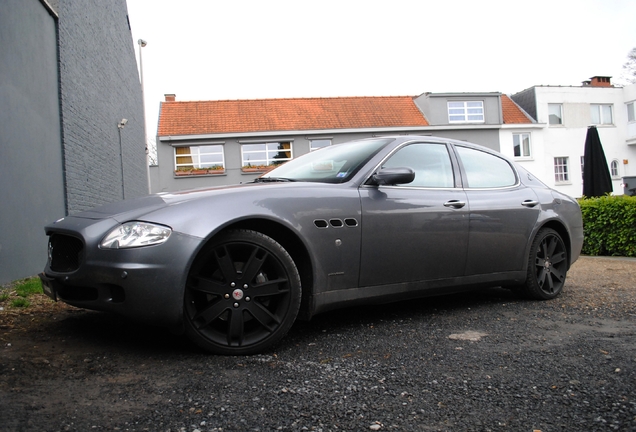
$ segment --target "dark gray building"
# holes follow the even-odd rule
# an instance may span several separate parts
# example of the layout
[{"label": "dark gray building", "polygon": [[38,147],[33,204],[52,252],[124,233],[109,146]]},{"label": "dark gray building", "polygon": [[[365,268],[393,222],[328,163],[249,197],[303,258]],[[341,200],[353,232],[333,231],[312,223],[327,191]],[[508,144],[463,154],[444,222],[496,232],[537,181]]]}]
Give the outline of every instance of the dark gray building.
[{"label": "dark gray building", "polygon": [[[82,0],[4,0],[0,8],[0,127],[0,284],[35,274],[43,268],[46,258],[46,238],[42,226],[66,215],[105,203],[143,195],[148,192],[143,124],[142,96],[125,0],[96,1]],[[118,127],[124,118],[125,126]]]}]

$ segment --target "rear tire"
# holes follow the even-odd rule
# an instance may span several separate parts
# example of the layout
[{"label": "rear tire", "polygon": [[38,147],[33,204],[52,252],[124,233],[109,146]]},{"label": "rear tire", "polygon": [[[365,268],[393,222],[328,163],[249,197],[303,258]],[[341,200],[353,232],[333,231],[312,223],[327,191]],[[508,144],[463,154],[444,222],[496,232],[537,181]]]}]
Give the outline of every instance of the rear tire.
[{"label": "rear tire", "polygon": [[564,285],[569,265],[567,249],[561,237],[555,230],[548,228],[542,228],[537,234],[532,243],[529,254],[526,280],[523,285],[519,287],[521,292],[527,297],[540,300],[548,300],[557,297],[562,291]]},{"label": "rear tire", "polygon": [[269,236],[250,230],[233,230],[222,234],[205,247],[196,259],[190,271],[186,285],[184,309],[186,332],[192,341],[209,352],[225,355],[249,355],[263,351],[277,342],[289,331],[297,316],[301,299],[301,285],[299,273],[293,259],[281,245]]}]

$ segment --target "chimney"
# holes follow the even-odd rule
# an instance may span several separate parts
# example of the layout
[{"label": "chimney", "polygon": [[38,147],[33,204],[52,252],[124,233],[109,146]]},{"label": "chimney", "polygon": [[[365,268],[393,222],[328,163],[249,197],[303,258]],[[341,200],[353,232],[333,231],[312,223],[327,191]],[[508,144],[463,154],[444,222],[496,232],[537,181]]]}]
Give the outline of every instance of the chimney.
[{"label": "chimney", "polygon": [[591,78],[590,79],[589,84],[586,84],[592,87],[612,87],[611,81],[611,77],[605,76],[595,76]]},{"label": "chimney", "polygon": [[176,94],[165,94],[165,102],[174,102],[176,99]]}]

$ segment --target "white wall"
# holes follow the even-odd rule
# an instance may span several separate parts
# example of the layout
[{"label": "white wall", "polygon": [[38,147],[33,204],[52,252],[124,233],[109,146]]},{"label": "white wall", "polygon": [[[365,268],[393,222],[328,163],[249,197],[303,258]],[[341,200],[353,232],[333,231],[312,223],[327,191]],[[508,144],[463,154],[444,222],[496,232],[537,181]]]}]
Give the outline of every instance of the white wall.
[{"label": "white wall", "polygon": [[[633,121],[627,124],[626,133],[626,139],[629,146],[636,145],[636,121]],[[624,94],[625,110],[627,103],[632,103],[636,104],[636,84],[629,86],[624,88]]]},{"label": "white wall", "polygon": [[[636,98],[636,85],[628,88],[586,87],[543,87],[535,87],[537,106],[537,124],[534,129],[525,130],[516,125],[512,128],[504,126],[500,132],[502,152],[512,157],[512,134],[521,131],[531,131],[533,158],[518,162],[549,186],[574,197],[580,197],[582,193],[582,183],[581,158],[584,154],[584,148],[587,128],[591,123],[590,104],[609,104],[613,106],[613,125],[597,126],[608,164],[613,160],[619,161],[619,176],[613,179],[614,194],[623,194],[622,176],[636,176],[636,145],[627,145],[627,118],[626,103]],[[569,157],[569,182],[556,184],[554,178],[554,157]],[[563,125],[549,125],[548,120],[548,103],[563,103]]]}]

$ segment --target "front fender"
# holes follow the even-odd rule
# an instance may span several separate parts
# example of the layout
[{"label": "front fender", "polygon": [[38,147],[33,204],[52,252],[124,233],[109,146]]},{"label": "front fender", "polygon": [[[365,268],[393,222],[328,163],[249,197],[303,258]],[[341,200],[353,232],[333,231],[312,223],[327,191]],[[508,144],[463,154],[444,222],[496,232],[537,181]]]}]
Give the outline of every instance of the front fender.
[{"label": "front fender", "polygon": [[228,227],[237,225],[249,228],[251,221],[265,221],[270,225],[279,224],[298,238],[308,252],[314,277],[313,293],[357,287],[359,278],[361,231],[361,213],[358,189],[349,185],[305,184],[267,184],[251,187],[233,189],[232,193],[222,190],[201,198],[177,202],[147,215],[147,220],[168,225],[176,231],[207,241]]}]

